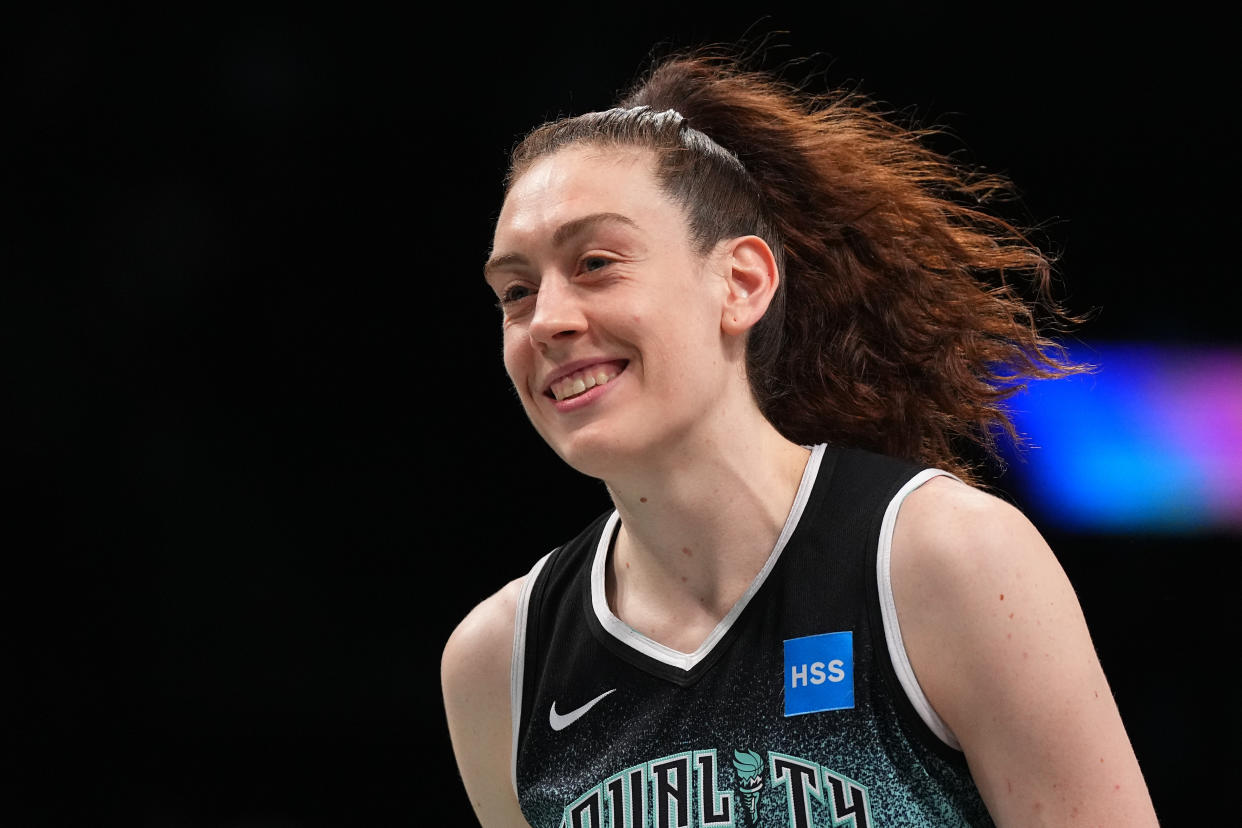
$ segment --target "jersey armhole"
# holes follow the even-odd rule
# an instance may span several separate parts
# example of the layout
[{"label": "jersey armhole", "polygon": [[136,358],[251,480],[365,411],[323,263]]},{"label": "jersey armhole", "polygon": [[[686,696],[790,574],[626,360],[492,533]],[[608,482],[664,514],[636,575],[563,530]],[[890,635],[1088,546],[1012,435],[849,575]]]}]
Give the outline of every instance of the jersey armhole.
[{"label": "jersey armhole", "polygon": [[510,769],[511,782],[516,798],[518,795],[516,773],[516,767],[522,708],[522,694],[524,677],[527,625],[531,595],[538,576],[543,567],[556,550],[553,550],[537,561],[526,577],[516,605],[510,679],[510,697],[512,728],[512,739]]},{"label": "jersey armhole", "polygon": [[903,641],[897,614],[890,573],[892,542],[899,510],[906,497],[926,482],[938,476],[957,477],[942,470],[926,469],[907,481],[891,500],[885,512],[881,525],[877,558],[877,574],[881,614],[885,639],[890,660],[900,685],[918,716],[937,738],[956,751],[961,751],[960,743],[953,732],[934,710],[917,680]]}]

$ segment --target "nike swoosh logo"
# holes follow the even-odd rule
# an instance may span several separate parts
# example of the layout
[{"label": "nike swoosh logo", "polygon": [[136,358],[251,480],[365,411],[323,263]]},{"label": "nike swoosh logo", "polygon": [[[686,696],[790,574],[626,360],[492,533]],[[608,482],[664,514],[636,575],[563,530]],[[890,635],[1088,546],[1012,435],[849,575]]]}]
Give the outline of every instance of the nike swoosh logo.
[{"label": "nike swoosh logo", "polygon": [[549,714],[549,724],[554,731],[560,731],[572,724],[584,715],[600,701],[615,691],[616,687],[605,692],[583,705],[565,714],[558,714],[555,700],[552,705]]}]

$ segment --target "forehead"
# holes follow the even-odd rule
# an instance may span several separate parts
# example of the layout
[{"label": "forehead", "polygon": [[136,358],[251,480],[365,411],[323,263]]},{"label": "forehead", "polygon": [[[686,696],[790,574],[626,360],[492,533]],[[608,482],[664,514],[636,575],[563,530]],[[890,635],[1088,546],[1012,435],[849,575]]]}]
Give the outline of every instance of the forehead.
[{"label": "forehead", "polygon": [[537,159],[515,180],[505,199],[497,222],[494,248],[548,236],[558,227],[583,216],[599,213],[616,213],[628,218],[642,230],[680,228],[684,225],[681,211],[660,188],[655,175],[655,155],[647,149],[586,146],[568,147]]}]

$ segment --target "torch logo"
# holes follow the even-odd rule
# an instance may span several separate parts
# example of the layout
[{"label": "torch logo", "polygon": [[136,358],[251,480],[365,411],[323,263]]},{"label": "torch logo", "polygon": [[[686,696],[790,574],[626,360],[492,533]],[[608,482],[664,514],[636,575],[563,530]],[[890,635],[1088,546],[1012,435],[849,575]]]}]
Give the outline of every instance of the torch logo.
[{"label": "torch logo", "polygon": [[764,784],[762,775],[763,761],[759,755],[753,751],[741,751],[735,750],[733,763],[737,773],[739,786],[737,790],[746,806],[750,816],[750,825],[757,825],[757,809],[761,791]]}]

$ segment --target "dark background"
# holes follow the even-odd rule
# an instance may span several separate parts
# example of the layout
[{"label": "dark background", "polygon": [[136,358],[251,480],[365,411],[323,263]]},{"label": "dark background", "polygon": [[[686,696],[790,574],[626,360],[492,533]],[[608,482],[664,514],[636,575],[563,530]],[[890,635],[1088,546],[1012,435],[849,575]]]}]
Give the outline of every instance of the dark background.
[{"label": "dark background", "polygon": [[[942,149],[1015,180],[1024,200],[1007,208],[1061,254],[1060,298],[1091,317],[1080,338],[1234,345],[1239,122],[1225,24],[1177,6],[1086,17],[1075,7],[972,8],[821,3],[818,11],[573,5],[493,11],[261,13],[236,9],[104,14],[65,7],[30,15],[5,27],[5,202],[2,317],[10,426],[3,431],[9,622],[6,682],[18,695],[4,711],[5,825],[270,826],[472,824],[451,756],[438,690],[439,650],[459,617],[606,506],[602,485],[564,468],[527,425],[500,367],[498,320],[481,279],[507,151],[519,134],[548,117],[606,107],[658,46],[680,46],[774,32],[767,65],[810,57],[790,78],[855,87],[922,123],[948,126]],[[1049,536],[1076,586],[1162,819],[1177,823],[1224,812],[1238,773],[1236,691],[1224,670],[1236,646],[1237,536]]]}]

